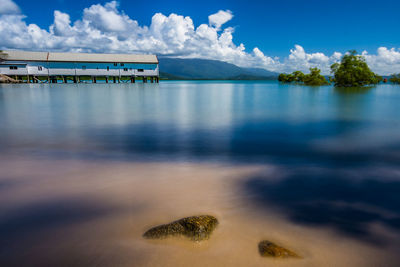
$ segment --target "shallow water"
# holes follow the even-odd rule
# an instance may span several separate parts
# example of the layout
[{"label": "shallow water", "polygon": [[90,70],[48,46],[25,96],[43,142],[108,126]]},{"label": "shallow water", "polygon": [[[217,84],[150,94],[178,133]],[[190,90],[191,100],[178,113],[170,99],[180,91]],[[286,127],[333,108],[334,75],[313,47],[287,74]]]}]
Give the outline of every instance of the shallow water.
[{"label": "shallow water", "polygon": [[[260,265],[299,266],[398,266],[400,262],[398,251],[400,247],[400,113],[398,106],[400,99],[400,86],[382,85],[371,89],[344,90],[327,87],[314,88],[280,84],[273,82],[161,82],[160,84],[0,85],[0,266],[34,265],[39,266],[254,266]],[[153,241],[142,239],[141,234],[150,227],[183,217],[199,214],[212,214],[221,222],[209,240],[195,244],[182,238]],[[259,257],[256,244],[263,239],[267,239],[293,250],[302,256],[301,260],[273,260]]]}]

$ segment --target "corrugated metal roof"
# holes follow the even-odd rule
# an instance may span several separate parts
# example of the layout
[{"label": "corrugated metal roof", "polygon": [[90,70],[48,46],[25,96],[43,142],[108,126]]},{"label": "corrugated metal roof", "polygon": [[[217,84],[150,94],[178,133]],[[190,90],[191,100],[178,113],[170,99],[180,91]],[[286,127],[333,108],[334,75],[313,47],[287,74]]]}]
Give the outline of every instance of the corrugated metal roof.
[{"label": "corrugated metal roof", "polygon": [[127,63],[158,63],[158,58],[154,55],[149,55],[127,54],[106,54],[84,53],[66,53],[44,52],[13,51],[2,51],[5,55],[1,57],[6,60],[21,61],[40,61],[63,62],[94,62]]}]

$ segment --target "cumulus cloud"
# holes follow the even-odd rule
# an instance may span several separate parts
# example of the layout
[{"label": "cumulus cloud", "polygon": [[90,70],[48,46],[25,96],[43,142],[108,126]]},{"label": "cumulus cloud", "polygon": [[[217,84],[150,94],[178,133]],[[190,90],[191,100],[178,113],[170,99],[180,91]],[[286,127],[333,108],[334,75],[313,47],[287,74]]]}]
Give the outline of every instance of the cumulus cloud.
[{"label": "cumulus cloud", "polygon": [[[35,24],[27,24],[24,16],[20,14],[20,8],[11,0],[0,0],[0,49],[15,49],[84,52],[129,53],[154,53],[160,55],[188,58],[201,58],[221,60],[245,67],[258,67],[279,72],[290,72],[296,70],[306,71],[311,67],[319,67],[325,75],[329,73],[331,64],[340,60],[342,53],[336,51],[330,56],[320,52],[308,53],[301,45],[295,45],[286,58],[281,59],[265,55],[257,46],[248,53],[244,44],[235,44],[233,39],[235,28],[222,26],[234,18],[230,10],[221,10],[209,16],[209,23],[196,26],[190,17],[174,14],[165,15],[161,13],[154,14],[150,25],[141,25],[118,8],[118,2],[112,1],[105,4],[96,4],[84,9],[82,18],[72,22],[69,14],[56,10],[54,14],[54,21],[48,29],[44,29]],[[380,47],[376,54],[362,53],[373,70],[381,74],[388,74],[400,69],[400,49]]]},{"label": "cumulus cloud", "polygon": [[[330,67],[332,64],[341,60],[343,54],[339,52],[334,52],[330,57],[320,52],[312,53],[307,53],[301,45],[295,45],[295,48],[290,50],[290,54],[281,66],[281,71],[289,72],[295,70],[307,71],[311,67],[319,67],[325,75],[330,73]],[[381,75],[388,75],[400,72],[400,49],[393,48],[389,49],[385,47],[379,47],[376,52],[376,54],[370,54],[365,50],[361,54],[365,59],[372,71],[373,71]]]},{"label": "cumulus cloud", "polygon": [[389,49],[385,47],[381,47],[377,49],[377,54],[373,55],[374,54],[369,54],[365,50],[362,54],[366,59],[367,63],[370,65],[372,70],[379,73],[386,74],[391,74],[400,72],[400,49],[393,48]]},{"label": "cumulus cloud", "polygon": [[128,16],[124,14],[119,12],[118,8],[118,4],[115,0],[104,5],[97,4],[85,9],[84,10],[83,20],[89,23],[92,28],[97,29],[103,32],[125,32],[132,29],[132,27],[137,26],[136,22],[131,20]]},{"label": "cumulus cloud", "polygon": [[286,71],[297,70],[307,71],[310,67],[317,67],[321,69],[322,73],[326,74],[330,72],[330,65],[340,60],[342,54],[338,52],[334,52],[331,57],[324,55],[326,54],[318,52],[314,53],[307,53],[303,47],[299,45],[295,45],[294,49],[291,49],[288,57],[285,61],[284,67]]},{"label": "cumulus cloud", "polygon": [[211,15],[208,17],[209,21],[209,24],[213,26],[218,30],[220,30],[221,26],[232,19],[233,17],[233,15],[231,11],[230,10],[226,10],[226,11],[221,10],[216,13]]},{"label": "cumulus cloud", "polygon": [[0,0],[0,15],[7,14],[19,14],[20,12],[20,10],[18,6],[11,0]]},{"label": "cumulus cloud", "polygon": [[82,19],[72,22],[69,15],[58,10],[54,11],[54,21],[48,30],[42,29],[35,24],[27,24],[22,15],[4,15],[0,17],[0,33],[4,38],[0,39],[0,47],[6,49],[26,49],[64,51],[111,52],[138,53],[153,53],[178,57],[193,58],[205,58],[222,60],[243,66],[247,65],[265,67],[265,64],[274,64],[274,60],[265,55],[257,48],[251,53],[246,53],[244,44],[236,45],[233,41],[234,28],[230,27],[222,29],[222,25],[232,19],[233,15],[231,11],[220,11],[209,16],[209,24],[202,24],[196,27],[193,21],[190,17],[172,13],[167,16],[161,13],[153,14],[150,26],[141,26],[118,8],[118,2],[112,1],[103,5],[96,4],[84,9]]}]

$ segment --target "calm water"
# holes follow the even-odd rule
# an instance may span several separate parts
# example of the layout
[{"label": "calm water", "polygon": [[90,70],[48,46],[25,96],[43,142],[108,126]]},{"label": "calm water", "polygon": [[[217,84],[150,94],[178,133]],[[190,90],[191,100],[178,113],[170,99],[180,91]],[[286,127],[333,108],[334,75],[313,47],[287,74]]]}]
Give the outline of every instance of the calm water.
[{"label": "calm water", "polygon": [[[161,265],[155,258],[164,259],[168,253],[182,253],[181,257],[169,258],[168,264],[182,266],[189,264],[189,258],[198,255],[195,248],[188,249],[174,243],[170,245],[175,251],[162,244],[149,244],[140,239],[140,233],[152,223],[162,223],[176,215],[210,211],[226,221],[227,229],[221,224],[215,243],[224,239],[223,230],[252,224],[255,229],[269,223],[276,228],[271,235],[279,242],[281,238],[303,254],[305,266],[352,265],[399,266],[400,201],[400,86],[382,85],[367,89],[336,89],[329,86],[316,88],[279,84],[275,82],[185,82],[153,84],[0,85],[0,208],[0,264],[17,266],[26,261],[40,265],[124,266]],[[325,245],[327,249],[341,241],[342,259],[318,250]],[[200,250],[217,262],[218,255],[212,254],[213,242]],[[257,257],[253,265],[262,264],[255,250],[237,261],[248,262],[248,258]],[[174,205],[160,207],[169,201],[175,203],[187,202],[180,214]],[[275,215],[282,228],[264,220],[271,214]],[[248,240],[239,235],[236,243],[255,244],[260,240]],[[268,233],[260,230],[248,236],[269,238]],[[111,225],[127,230],[121,233],[110,232]],[[89,235],[87,227],[92,223],[98,231]],[[170,177],[164,173],[170,173],[172,177],[147,183],[154,177]],[[287,238],[287,231],[294,231],[300,238]],[[254,220],[240,221],[247,215],[260,217]],[[185,195],[175,190],[180,182]],[[96,240],[99,232],[110,234]],[[231,184],[232,190],[226,193],[223,188]],[[140,225],[132,231],[132,220]],[[87,235],[85,240],[79,239],[83,231]],[[199,190],[198,199],[189,201]],[[208,188],[201,180],[214,185]],[[157,211],[157,216],[151,215],[149,210]],[[128,183],[132,192],[125,192]],[[107,223],[105,218],[118,221]],[[220,178],[222,183],[212,184]],[[96,242],[104,245],[99,249]],[[43,237],[47,242],[38,242]]]}]

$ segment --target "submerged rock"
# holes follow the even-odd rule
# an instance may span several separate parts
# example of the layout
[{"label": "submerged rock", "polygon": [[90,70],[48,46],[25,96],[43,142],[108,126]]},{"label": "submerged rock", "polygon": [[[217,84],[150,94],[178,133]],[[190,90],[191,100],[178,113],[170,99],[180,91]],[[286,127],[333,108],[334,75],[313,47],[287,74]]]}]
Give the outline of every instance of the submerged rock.
[{"label": "submerged rock", "polygon": [[209,215],[203,215],[199,216],[194,216],[185,218],[172,222],[168,224],[161,225],[150,229],[143,234],[143,238],[154,239],[162,239],[171,236],[183,235],[195,241],[199,241],[204,240],[209,238],[211,234],[218,224],[218,220],[214,217]]},{"label": "submerged rock", "polygon": [[258,246],[261,256],[279,258],[302,258],[299,256],[295,253],[289,250],[279,246],[269,241],[265,240],[260,242]]}]

